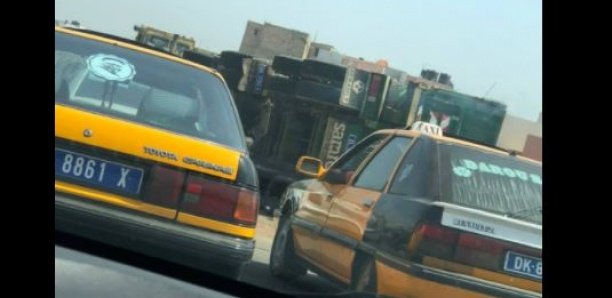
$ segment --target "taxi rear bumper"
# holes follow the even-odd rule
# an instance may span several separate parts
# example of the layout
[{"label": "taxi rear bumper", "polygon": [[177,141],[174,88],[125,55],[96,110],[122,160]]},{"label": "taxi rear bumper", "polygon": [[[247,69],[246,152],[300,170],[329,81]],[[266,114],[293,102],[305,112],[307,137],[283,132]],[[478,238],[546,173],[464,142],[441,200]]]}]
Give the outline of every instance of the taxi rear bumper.
[{"label": "taxi rear bumper", "polygon": [[454,273],[397,259],[398,258],[378,254],[376,260],[376,266],[378,281],[378,292],[383,295],[398,296],[423,297],[432,297],[432,295],[438,297],[484,297],[531,298],[542,297],[541,293],[538,293],[504,285],[461,274]]},{"label": "taxi rear bumper", "polygon": [[199,269],[207,270],[211,267],[220,266],[233,268],[239,267],[252,259],[256,241],[218,233],[181,224],[174,221],[112,207],[72,196],[67,194],[55,192],[55,229],[61,231],[126,249],[174,261],[181,264]]}]

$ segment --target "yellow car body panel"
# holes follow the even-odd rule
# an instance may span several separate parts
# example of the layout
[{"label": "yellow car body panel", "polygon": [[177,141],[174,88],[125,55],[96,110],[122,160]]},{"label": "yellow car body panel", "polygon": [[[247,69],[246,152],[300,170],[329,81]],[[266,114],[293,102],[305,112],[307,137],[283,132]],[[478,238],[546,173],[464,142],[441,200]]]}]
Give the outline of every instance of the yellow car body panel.
[{"label": "yellow car body panel", "polygon": [[62,192],[97,201],[120,207],[153,215],[173,220],[176,215],[177,211],[173,209],[162,207],[136,200],[113,194],[111,194],[101,191],[56,180],[55,183],[55,189]]},{"label": "yellow car body panel", "polygon": [[[89,145],[123,153],[166,164],[231,180],[236,179],[240,153],[229,148],[192,137],[186,136],[141,124],[136,123],[57,104],[55,104],[55,136],[61,138]],[[231,174],[186,163],[182,160],[186,157],[199,160],[222,167],[231,169]],[[145,147],[171,152],[176,155],[177,160],[145,153]],[[88,137],[84,136],[84,129],[88,129],[92,134]]]},{"label": "yellow car body panel", "polygon": [[518,277],[516,277],[506,274],[500,273],[465,265],[430,257],[423,257],[423,264],[429,266],[436,268],[467,275],[478,278],[511,286],[523,289],[540,293],[542,292],[542,283]]},{"label": "yellow car body panel", "polygon": [[378,281],[377,290],[378,294],[393,297],[408,297],[412,298],[427,297],[442,297],[465,298],[489,298],[490,296],[460,288],[431,281],[407,274],[384,264],[380,262],[376,262],[377,279]]}]

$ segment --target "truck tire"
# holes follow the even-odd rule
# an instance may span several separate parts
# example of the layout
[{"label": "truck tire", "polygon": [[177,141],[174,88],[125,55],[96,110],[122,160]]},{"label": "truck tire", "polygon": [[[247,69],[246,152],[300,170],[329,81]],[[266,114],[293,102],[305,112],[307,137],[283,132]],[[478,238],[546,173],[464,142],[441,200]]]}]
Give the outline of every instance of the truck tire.
[{"label": "truck tire", "polygon": [[274,72],[288,76],[294,78],[300,77],[300,73],[302,64],[302,60],[297,58],[285,56],[275,56],[273,60],[272,67]]},{"label": "truck tire", "polygon": [[224,68],[238,71],[242,71],[242,69],[243,59],[248,58],[252,58],[252,56],[244,54],[239,52],[231,51],[222,51],[220,54],[219,64],[223,65]]},{"label": "truck tire", "polygon": [[336,87],[320,83],[305,80],[297,81],[295,93],[296,97],[310,99],[325,102],[332,104],[338,105],[341,93],[341,89]]},{"label": "truck tire", "polygon": [[222,72],[221,73],[226,82],[228,86],[231,90],[237,90],[238,85],[243,75],[243,71],[235,71],[227,69]]},{"label": "truck tire", "polygon": [[322,82],[327,82],[332,85],[341,88],[346,76],[346,68],[343,66],[333,64],[311,59],[307,59],[303,61],[300,73],[301,77],[312,80]]},{"label": "truck tire", "polygon": [[199,53],[192,51],[185,51],[183,54],[183,58],[187,59],[188,60],[208,67],[215,68],[217,67],[217,62],[218,58],[214,56],[209,56]]},{"label": "truck tire", "polygon": [[290,95],[294,94],[296,86],[296,81],[291,79],[278,76],[269,76],[266,78],[264,90],[278,92]]}]

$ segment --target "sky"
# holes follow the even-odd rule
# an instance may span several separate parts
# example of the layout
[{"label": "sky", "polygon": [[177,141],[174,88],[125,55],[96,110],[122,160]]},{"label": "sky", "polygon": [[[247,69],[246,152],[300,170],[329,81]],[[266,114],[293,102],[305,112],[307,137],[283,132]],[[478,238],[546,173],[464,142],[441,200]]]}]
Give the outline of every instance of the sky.
[{"label": "sky", "polygon": [[55,19],[60,20],[77,20],[85,27],[129,38],[135,38],[134,25],[148,25],[167,31],[193,37],[198,47],[218,52],[225,50],[238,50],[248,19],[260,23],[266,22],[308,33],[316,41],[333,45],[340,53],[373,61],[385,58],[390,66],[418,76],[423,68],[431,69],[451,75],[456,91],[505,103],[510,114],[535,121],[542,109],[542,0],[379,0],[375,1],[351,0],[166,0],[55,0]]}]

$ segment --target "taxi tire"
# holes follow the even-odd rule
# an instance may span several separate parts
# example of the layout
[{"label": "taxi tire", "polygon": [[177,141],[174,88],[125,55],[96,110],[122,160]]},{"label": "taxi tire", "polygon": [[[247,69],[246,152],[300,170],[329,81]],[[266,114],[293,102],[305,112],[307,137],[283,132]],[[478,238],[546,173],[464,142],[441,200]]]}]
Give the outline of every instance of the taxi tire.
[{"label": "taxi tire", "polygon": [[279,225],[272,245],[269,268],[271,275],[287,280],[293,280],[307,273],[307,268],[300,264],[294,252],[293,241],[290,225],[290,219],[286,216],[282,216],[279,221]]},{"label": "taxi tire", "polygon": [[351,280],[350,289],[357,292],[361,292],[376,293],[377,289],[377,279],[375,267],[376,266],[373,258],[358,254],[355,259],[355,262],[353,268],[353,275]]}]

